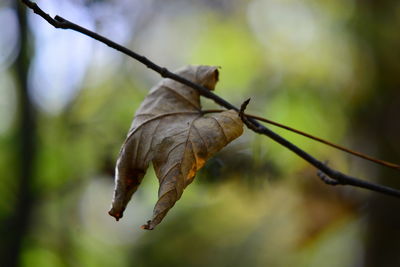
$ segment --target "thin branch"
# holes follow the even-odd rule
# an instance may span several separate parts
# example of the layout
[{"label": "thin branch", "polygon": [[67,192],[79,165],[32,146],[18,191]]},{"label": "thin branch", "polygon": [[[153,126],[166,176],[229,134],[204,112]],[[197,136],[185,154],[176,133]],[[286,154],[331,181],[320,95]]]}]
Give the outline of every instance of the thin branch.
[{"label": "thin branch", "polygon": [[[143,64],[147,67],[155,71],[165,78],[169,78],[197,90],[201,95],[212,100],[219,105],[228,109],[232,109],[239,112],[239,109],[224,99],[216,95],[206,88],[171,72],[169,70],[154,63],[145,57],[138,54],[129,49],[114,42],[98,34],[71,22],[57,15],[53,18],[38,7],[38,5],[28,0],[20,0],[26,5],[45,20],[56,28],[69,29],[79,32],[103,43],[135,59]],[[293,152],[314,166],[326,175],[335,180],[342,185],[350,185],[371,190],[393,196],[400,197],[400,191],[392,188],[364,181],[360,180],[337,171],[329,167],[322,162],[313,157],[295,145],[291,143],[279,135],[262,125],[253,118],[249,118],[242,114],[242,119],[248,128],[255,132],[269,137]]]},{"label": "thin branch", "polygon": [[[400,170],[400,165],[386,161],[374,158],[370,156],[360,152],[352,150],[347,148],[333,143],[318,137],[312,135],[307,133],[285,125],[262,117],[253,115],[248,113],[243,113],[246,117],[250,118],[270,124],[284,129],[306,137],[334,148],[364,159],[386,167],[398,170]],[[202,112],[203,114],[212,113],[217,113],[225,111],[221,109],[211,109],[209,110],[203,110]]]},{"label": "thin branch", "polygon": [[254,124],[253,122],[244,115],[244,111],[249,101],[245,101],[241,107],[240,114],[243,121],[247,127],[255,132],[266,135],[272,138],[272,139],[286,147],[310,163],[318,169],[319,169],[319,176],[324,174],[337,181],[337,184],[342,185],[350,185],[390,195],[400,197],[400,191],[389,187],[361,180],[357,178],[344,174],[329,167],[327,165],[313,157],[296,146],[265,127]]}]

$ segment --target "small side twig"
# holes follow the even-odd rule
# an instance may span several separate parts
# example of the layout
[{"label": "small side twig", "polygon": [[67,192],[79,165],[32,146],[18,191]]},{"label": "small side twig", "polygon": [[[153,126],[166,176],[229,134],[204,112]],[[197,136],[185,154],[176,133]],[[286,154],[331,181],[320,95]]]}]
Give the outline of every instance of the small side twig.
[{"label": "small side twig", "polygon": [[[167,69],[156,64],[145,57],[138,54],[127,48],[112,41],[107,38],[100,35],[83,27],[73,23],[59,16],[52,17],[39,8],[39,6],[33,2],[28,0],[21,0],[24,4],[56,28],[70,29],[81,33],[105,44],[114,49],[123,53],[140,62],[149,68],[155,71],[165,78],[169,78],[197,90],[201,95],[212,100],[220,106],[240,112],[239,109],[224,99],[216,95],[206,88],[171,72]],[[279,135],[264,126],[252,118],[247,117],[242,111],[241,117],[247,127],[257,133],[267,136],[288,149],[302,158],[318,169],[323,173],[343,185],[349,185],[367,189],[388,195],[400,197],[400,191],[392,188],[364,181],[347,175],[332,169],[306,152]],[[244,105],[243,110],[245,109],[246,105]]]},{"label": "small side twig", "polygon": [[245,111],[251,99],[252,98],[248,98],[248,99],[244,101],[241,105],[239,112],[239,116],[242,120],[242,121],[247,119],[247,116],[245,115]]}]

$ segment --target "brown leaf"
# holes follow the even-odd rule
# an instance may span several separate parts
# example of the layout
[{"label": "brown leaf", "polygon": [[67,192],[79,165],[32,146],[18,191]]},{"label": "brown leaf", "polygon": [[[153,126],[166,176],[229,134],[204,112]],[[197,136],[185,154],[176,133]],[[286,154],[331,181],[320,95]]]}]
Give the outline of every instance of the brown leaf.
[{"label": "brown leaf", "polygon": [[[199,93],[195,90],[170,79],[163,79],[159,84],[152,88],[137,111],[128,134],[117,161],[114,196],[112,206],[109,214],[117,219],[121,218],[128,202],[140,184],[151,160],[160,184],[158,195],[159,198],[154,208],[152,220],[142,227],[145,229],[152,229],[161,222],[167,213],[181,196],[185,187],[193,181],[196,173],[204,164],[206,160],[230,142],[241,135],[243,131],[243,125],[237,113],[232,110],[206,116],[202,116]],[[177,74],[213,90],[218,79],[218,71],[216,67],[206,66],[188,66],[178,71]]]}]

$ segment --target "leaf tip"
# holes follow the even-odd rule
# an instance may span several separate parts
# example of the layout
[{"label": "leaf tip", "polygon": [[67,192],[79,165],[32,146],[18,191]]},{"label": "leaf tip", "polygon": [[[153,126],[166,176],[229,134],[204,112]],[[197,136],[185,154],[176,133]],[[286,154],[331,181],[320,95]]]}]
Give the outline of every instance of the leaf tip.
[{"label": "leaf tip", "polygon": [[118,220],[123,217],[123,213],[119,212],[115,212],[112,208],[108,213],[108,214],[116,219],[116,221],[120,221]]},{"label": "leaf tip", "polygon": [[154,225],[152,225],[152,221],[150,220],[148,220],[146,224],[142,225],[140,228],[144,230],[152,230],[154,229]]}]

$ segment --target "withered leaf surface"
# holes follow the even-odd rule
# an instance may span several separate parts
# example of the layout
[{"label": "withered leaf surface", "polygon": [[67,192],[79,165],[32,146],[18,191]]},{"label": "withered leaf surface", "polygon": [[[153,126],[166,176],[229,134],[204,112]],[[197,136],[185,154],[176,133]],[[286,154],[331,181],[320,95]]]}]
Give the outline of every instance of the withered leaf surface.
[{"label": "withered leaf surface", "polygon": [[[152,88],[137,111],[126,139],[121,149],[116,168],[115,187],[112,207],[109,214],[117,219],[121,218],[128,202],[142,181],[150,162],[152,162],[159,182],[158,200],[154,208],[152,219],[142,228],[146,229],[152,229],[161,222],[167,213],[181,196],[185,187],[193,181],[196,173],[204,164],[206,160],[233,140],[241,135],[243,131],[243,125],[237,113],[232,110],[205,116],[201,113],[200,94],[195,90],[170,79],[164,79],[158,84]],[[216,67],[206,66],[188,66],[175,72],[179,75],[213,90],[218,79],[218,71]]]}]

